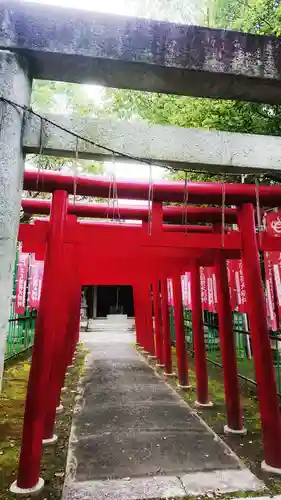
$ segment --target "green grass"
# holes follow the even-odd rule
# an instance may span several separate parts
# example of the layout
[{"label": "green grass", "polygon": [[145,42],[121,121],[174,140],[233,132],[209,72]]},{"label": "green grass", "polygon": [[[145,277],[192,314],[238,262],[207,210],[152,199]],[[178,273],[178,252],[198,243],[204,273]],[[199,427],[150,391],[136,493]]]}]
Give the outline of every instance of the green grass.
[{"label": "green grass", "polygon": [[[9,486],[16,479],[21,438],[26,390],[30,366],[30,360],[27,356],[31,353],[27,351],[7,364],[4,374],[3,391],[0,397],[0,500],[10,500],[16,497],[9,493]],[[80,347],[74,362],[74,366],[66,380],[66,390],[61,397],[64,408],[64,412],[57,417],[56,432],[59,438],[55,446],[46,448],[42,457],[41,474],[45,481],[45,486],[43,490],[36,498],[43,500],[60,500],[64,478],[65,468],[72,415],[78,381],[84,364],[85,351]]]}]

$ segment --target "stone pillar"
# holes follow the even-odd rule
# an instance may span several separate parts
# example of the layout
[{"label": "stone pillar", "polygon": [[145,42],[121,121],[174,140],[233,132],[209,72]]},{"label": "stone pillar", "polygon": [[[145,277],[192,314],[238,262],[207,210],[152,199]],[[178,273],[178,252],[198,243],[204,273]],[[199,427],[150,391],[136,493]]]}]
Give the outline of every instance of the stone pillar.
[{"label": "stone pillar", "polygon": [[[15,251],[20,213],[21,195],[24,166],[24,157],[21,145],[23,119],[24,111],[0,100],[0,236],[0,356],[0,386],[1,388],[4,360],[4,356],[12,286],[12,278],[15,256]],[[27,61],[20,56],[5,50],[0,50],[0,95],[21,105],[29,105],[31,90],[31,80],[29,76]]]}]

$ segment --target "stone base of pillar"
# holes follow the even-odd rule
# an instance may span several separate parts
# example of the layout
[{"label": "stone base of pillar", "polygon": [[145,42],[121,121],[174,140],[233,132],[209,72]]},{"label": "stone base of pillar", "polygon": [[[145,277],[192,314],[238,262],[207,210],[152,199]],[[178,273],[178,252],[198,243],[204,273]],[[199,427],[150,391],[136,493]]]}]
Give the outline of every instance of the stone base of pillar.
[{"label": "stone base of pillar", "polygon": [[209,408],[214,406],[213,402],[209,401],[206,403],[200,403],[199,401],[195,401],[194,405],[198,408]]},{"label": "stone base of pillar", "polygon": [[175,372],[169,373],[164,372],[164,376],[167,377],[173,377],[173,378],[177,377],[177,374]]},{"label": "stone base of pillar", "polygon": [[224,433],[227,434],[241,435],[245,435],[247,434],[247,430],[244,426],[242,429],[232,429],[227,425],[225,425],[224,428]]},{"label": "stone base of pillar", "polygon": [[269,465],[264,461],[262,461],[261,465],[261,469],[266,472],[276,474],[281,475],[281,468],[277,468]]},{"label": "stone base of pillar", "polygon": [[64,408],[62,404],[60,404],[56,409],[56,414],[59,414],[63,412]]},{"label": "stone base of pillar", "polygon": [[9,489],[11,493],[18,495],[30,495],[39,493],[42,490],[44,486],[44,480],[41,478],[40,477],[37,483],[34,487],[30,488],[21,488],[17,486],[17,481],[15,481],[11,484],[10,489]]},{"label": "stone base of pillar", "polygon": [[54,434],[51,438],[44,439],[42,440],[42,444],[45,446],[52,445],[56,443],[58,439],[58,436]]},{"label": "stone base of pillar", "polygon": [[154,360],[157,359],[155,355],[148,355],[148,359]]},{"label": "stone base of pillar", "polygon": [[164,364],[156,363],[156,367],[164,368],[166,366]]},{"label": "stone base of pillar", "polygon": [[177,387],[183,390],[191,390],[192,388],[192,386],[190,385],[182,386],[184,385],[177,384]]}]

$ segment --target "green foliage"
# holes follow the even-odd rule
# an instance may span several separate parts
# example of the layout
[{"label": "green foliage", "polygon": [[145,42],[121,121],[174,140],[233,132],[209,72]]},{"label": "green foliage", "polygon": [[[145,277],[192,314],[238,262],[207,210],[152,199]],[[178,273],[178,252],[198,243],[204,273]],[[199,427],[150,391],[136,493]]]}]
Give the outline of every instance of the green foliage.
[{"label": "green foliage", "polygon": [[[193,127],[206,129],[280,136],[281,130],[281,107],[257,103],[210,99],[132,91],[128,90],[110,90],[107,94],[108,100],[106,104],[106,111],[125,119],[133,117],[138,117],[154,124],[174,125],[184,127]],[[203,8],[200,23],[220,28],[232,29],[261,34],[281,34],[281,0],[208,0]],[[281,178],[277,173],[265,175],[259,175],[259,182],[280,182]],[[191,180],[209,180],[210,176],[199,175],[191,172],[187,177]],[[249,176],[246,182],[253,181],[253,176]],[[173,174],[173,177],[179,178],[181,174]],[[220,179],[212,175],[212,179]]]},{"label": "green foliage", "polygon": [[[32,108],[43,115],[48,113],[77,114],[81,116],[96,116],[98,107],[91,95],[87,91],[87,86],[82,85],[59,82],[35,80],[33,84],[32,95]],[[82,173],[84,172],[96,174],[102,174],[104,170],[103,164],[97,162],[80,160],[78,161],[74,158],[69,158],[55,157],[40,155],[35,155],[27,158],[28,164],[40,170],[49,169],[56,170],[69,169],[73,172]]]}]

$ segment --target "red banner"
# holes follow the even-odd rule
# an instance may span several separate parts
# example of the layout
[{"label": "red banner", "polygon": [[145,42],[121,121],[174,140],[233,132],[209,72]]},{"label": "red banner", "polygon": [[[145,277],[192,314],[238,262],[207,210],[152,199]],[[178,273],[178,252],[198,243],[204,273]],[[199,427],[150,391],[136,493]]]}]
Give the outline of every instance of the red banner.
[{"label": "red banner", "polygon": [[181,276],[182,295],[183,305],[184,306],[191,310],[191,279],[190,272],[186,272],[185,274]]},{"label": "red banner", "polygon": [[173,292],[172,279],[167,279],[167,283],[168,299],[168,304],[169,306],[173,306],[174,305],[173,296]]},{"label": "red banner", "polygon": [[234,290],[236,297],[236,309],[241,313],[246,313],[247,311],[247,302],[245,284],[243,269],[242,262],[241,260],[233,260],[232,263],[233,270],[234,276],[235,290]]},{"label": "red banner", "polygon": [[17,276],[16,294],[15,307],[15,314],[25,314],[26,300],[27,280],[28,274],[29,254],[19,251],[18,261]]},{"label": "red banner", "polygon": [[44,265],[44,262],[35,260],[34,255],[31,260],[30,271],[29,288],[28,303],[30,308],[37,309],[39,308],[40,298],[42,285]]},{"label": "red banner", "polygon": [[268,234],[273,237],[280,237],[281,235],[281,213],[280,211],[278,212],[270,212],[266,213],[266,218],[265,216],[266,224],[266,229]]},{"label": "red banner", "polygon": [[268,252],[268,256],[267,256],[270,261],[272,265],[273,274],[274,280],[274,284],[276,293],[276,297],[279,317],[281,316],[281,252],[275,251],[271,251],[273,252]]},{"label": "red banner", "polygon": [[233,262],[234,261],[231,260],[227,261],[227,268],[229,287],[230,299],[232,311],[236,309],[237,304],[236,291],[235,278],[234,271]]},{"label": "red banner", "polygon": [[202,309],[204,310],[208,310],[208,298],[207,279],[206,268],[202,267],[200,267],[200,277],[201,295]]},{"label": "red banner", "polygon": [[273,265],[270,256],[271,252],[265,252],[264,255],[265,278],[266,290],[266,305],[267,315],[269,322],[269,327],[275,332],[278,328],[278,319],[276,313],[275,307],[274,284]]},{"label": "red banner", "polygon": [[208,267],[207,269],[206,267],[207,287],[207,299],[208,301],[207,308],[209,312],[217,312],[217,294],[216,279],[215,272],[213,267]]}]

